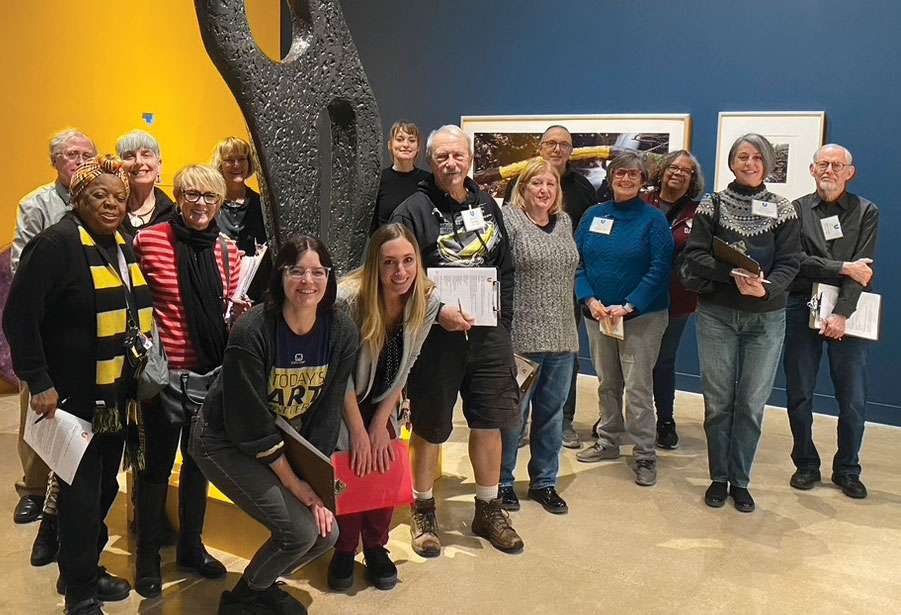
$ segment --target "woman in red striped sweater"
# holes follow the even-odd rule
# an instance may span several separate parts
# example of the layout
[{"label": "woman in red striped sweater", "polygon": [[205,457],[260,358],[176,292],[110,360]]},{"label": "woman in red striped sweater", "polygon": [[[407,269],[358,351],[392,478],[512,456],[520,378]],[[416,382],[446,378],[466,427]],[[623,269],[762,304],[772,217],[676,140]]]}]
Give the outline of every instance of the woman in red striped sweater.
[{"label": "woman in red striped sweater", "polygon": [[[241,253],[233,241],[220,234],[215,218],[224,200],[225,188],[223,177],[208,165],[189,165],[178,172],[174,179],[174,193],[177,204],[176,213],[169,221],[141,230],[135,239],[134,248],[140,266],[154,297],[154,313],[163,345],[168,355],[171,381],[175,370],[206,374],[221,367],[228,334],[226,316],[230,302],[234,313],[241,313],[248,305],[234,296],[238,289]],[[225,575],[225,567],[206,551],[201,540],[208,483],[187,451],[190,417],[182,424],[172,421],[156,399],[145,402],[146,468],[138,474],[136,589],[144,597],[160,595],[162,582],[160,568],[160,521],[164,513],[169,477],[181,434],[182,462],[179,481],[179,512],[180,530],[177,545],[177,562],[180,567],[192,570],[205,577],[212,578]]]}]

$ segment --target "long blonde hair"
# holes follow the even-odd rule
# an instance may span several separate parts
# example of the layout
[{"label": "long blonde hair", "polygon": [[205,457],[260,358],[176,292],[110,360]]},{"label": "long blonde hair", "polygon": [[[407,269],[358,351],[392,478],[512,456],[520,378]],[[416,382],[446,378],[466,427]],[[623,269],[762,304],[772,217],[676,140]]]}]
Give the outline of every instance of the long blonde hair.
[{"label": "long blonde hair", "polygon": [[373,360],[377,360],[387,339],[388,316],[385,303],[382,297],[379,273],[379,263],[382,245],[390,241],[401,238],[406,240],[412,245],[417,264],[416,278],[405,298],[405,307],[409,307],[409,317],[404,323],[405,335],[419,331],[432,323],[426,323],[429,301],[435,286],[425,275],[418,243],[410,230],[404,224],[392,223],[381,227],[372,235],[364,265],[348,274],[339,284],[343,287],[356,288],[355,295],[349,300],[351,317],[358,326],[363,340]]}]

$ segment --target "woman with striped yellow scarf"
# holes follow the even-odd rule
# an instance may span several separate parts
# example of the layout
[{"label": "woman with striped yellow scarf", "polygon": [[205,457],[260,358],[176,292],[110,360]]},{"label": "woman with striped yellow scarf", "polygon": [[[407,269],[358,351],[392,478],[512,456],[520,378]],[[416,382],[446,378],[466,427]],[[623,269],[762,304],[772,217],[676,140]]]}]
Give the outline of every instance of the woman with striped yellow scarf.
[{"label": "woman with striped yellow scarf", "polygon": [[[97,563],[108,536],[104,520],[118,492],[117,475],[126,439],[137,444],[140,439],[126,438],[127,432],[133,432],[138,413],[134,401],[135,377],[143,363],[146,341],[152,329],[152,297],[129,245],[116,230],[124,219],[129,186],[119,159],[109,157],[83,165],[73,176],[70,189],[74,209],[59,222],[38,235],[26,246],[9,294],[3,322],[17,376],[28,383],[32,394],[33,421],[40,416],[52,420],[57,407],[91,423],[94,434],[71,485],[59,478],[58,512],[60,585],[65,587],[67,614],[100,614],[100,600],[122,600],[131,591],[127,581],[111,576]],[[141,467],[143,458],[139,446],[129,446],[125,463]]]}]

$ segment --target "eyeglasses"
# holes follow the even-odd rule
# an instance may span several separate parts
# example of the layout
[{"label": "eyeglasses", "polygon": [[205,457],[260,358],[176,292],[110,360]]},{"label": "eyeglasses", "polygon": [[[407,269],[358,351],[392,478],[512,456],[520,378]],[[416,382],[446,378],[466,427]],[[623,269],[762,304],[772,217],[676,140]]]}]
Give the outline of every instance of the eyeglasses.
[{"label": "eyeglasses", "polygon": [[66,161],[72,162],[79,161],[86,162],[96,157],[96,155],[92,153],[86,153],[75,151],[67,151],[60,154]]},{"label": "eyeglasses", "polygon": [[569,143],[565,142],[549,141],[544,141],[540,143],[540,147],[549,151],[553,151],[556,149],[560,149],[561,152],[566,153],[573,151],[573,145]]},{"label": "eyeglasses", "polygon": [[198,203],[202,197],[205,203],[209,205],[213,205],[217,203],[220,197],[217,193],[210,192],[204,193],[194,190],[190,190],[183,192],[181,196],[187,201],[193,203]]},{"label": "eyeglasses", "polygon": [[308,273],[309,273],[313,281],[320,282],[324,281],[328,278],[331,268],[325,267],[304,268],[295,266],[287,266],[282,268],[289,278],[296,281],[302,281]]},{"label": "eyeglasses", "polygon": [[614,178],[621,179],[627,177],[631,179],[639,179],[641,176],[641,171],[638,169],[616,169],[613,174]]},{"label": "eyeglasses", "polygon": [[683,175],[690,176],[694,174],[694,170],[692,169],[680,167],[676,165],[667,165],[666,170],[675,175]]},{"label": "eyeglasses", "polygon": [[844,163],[840,162],[834,162],[820,161],[814,164],[818,171],[824,172],[831,166],[834,172],[838,173],[842,171],[848,165]]}]

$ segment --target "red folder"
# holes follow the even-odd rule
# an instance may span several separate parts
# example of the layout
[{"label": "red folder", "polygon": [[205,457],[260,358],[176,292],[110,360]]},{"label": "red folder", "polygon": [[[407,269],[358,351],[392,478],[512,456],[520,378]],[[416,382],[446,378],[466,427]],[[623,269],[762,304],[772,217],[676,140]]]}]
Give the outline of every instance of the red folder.
[{"label": "red folder", "polygon": [[347,451],[336,452],[332,456],[338,494],[336,503],[337,507],[337,514],[350,514],[384,508],[395,508],[413,503],[412,479],[408,447],[406,442],[398,439],[392,442],[395,458],[387,473],[372,472],[361,478],[351,468],[351,453]]}]

